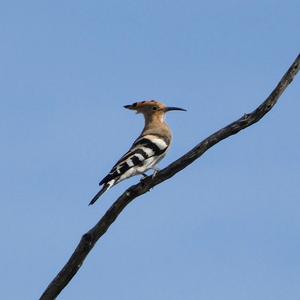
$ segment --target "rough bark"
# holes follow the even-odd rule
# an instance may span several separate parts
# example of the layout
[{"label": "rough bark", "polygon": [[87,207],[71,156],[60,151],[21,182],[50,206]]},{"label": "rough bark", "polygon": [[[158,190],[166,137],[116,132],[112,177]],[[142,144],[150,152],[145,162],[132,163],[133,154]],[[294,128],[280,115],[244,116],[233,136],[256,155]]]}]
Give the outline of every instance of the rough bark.
[{"label": "rough bark", "polygon": [[147,177],[139,183],[128,188],[114,203],[96,225],[83,235],[78,245],[68,261],[58,274],[48,286],[40,298],[42,300],[49,300],[55,299],[78,271],[89,253],[99,239],[108,229],[125,207],[132,201],[148,191],[155,186],[170,178],[200,157],[210,148],[224,139],[235,134],[257,122],[271,110],[287,87],[291,83],[298,72],[300,67],[300,53],[272,92],[263,103],[252,112],[244,115],[240,118],[223,128],[217,131],[205,139],[184,155],[172,163],[164,169],[158,172],[154,178]]}]

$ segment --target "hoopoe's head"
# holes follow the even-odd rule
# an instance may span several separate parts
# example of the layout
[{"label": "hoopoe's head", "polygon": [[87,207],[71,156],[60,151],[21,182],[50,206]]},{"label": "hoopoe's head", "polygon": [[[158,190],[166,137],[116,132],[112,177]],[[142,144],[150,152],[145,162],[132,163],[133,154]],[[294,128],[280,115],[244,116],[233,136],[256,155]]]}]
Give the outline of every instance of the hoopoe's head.
[{"label": "hoopoe's head", "polygon": [[156,115],[160,115],[164,116],[165,113],[171,111],[179,110],[180,111],[186,111],[185,109],[176,107],[169,107],[162,103],[154,100],[150,100],[152,101],[148,101],[136,102],[130,105],[125,105],[124,108],[132,110],[137,112],[135,113],[141,113],[145,115],[146,116]]}]

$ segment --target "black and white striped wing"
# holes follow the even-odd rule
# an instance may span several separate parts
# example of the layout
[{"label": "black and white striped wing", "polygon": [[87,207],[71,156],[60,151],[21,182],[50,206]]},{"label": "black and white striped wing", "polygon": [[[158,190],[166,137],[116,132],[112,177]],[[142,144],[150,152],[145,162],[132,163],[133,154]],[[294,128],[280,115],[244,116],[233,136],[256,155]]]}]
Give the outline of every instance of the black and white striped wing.
[{"label": "black and white striped wing", "polygon": [[165,155],[170,143],[171,142],[159,136],[153,135],[145,135],[136,140],[129,151],[118,161],[107,176],[101,180],[100,185],[109,183],[111,186],[125,179],[138,174],[145,172],[149,169],[156,165]]}]

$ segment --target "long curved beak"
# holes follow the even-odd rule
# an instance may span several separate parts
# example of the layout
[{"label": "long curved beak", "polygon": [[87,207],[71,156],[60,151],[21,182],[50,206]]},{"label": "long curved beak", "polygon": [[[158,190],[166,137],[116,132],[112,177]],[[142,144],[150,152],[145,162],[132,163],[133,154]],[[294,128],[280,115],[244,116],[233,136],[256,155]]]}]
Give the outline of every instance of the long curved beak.
[{"label": "long curved beak", "polygon": [[166,107],[165,110],[165,112],[172,111],[176,111],[174,110],[181,111],[188,111],[186,109],[175,107]]}]

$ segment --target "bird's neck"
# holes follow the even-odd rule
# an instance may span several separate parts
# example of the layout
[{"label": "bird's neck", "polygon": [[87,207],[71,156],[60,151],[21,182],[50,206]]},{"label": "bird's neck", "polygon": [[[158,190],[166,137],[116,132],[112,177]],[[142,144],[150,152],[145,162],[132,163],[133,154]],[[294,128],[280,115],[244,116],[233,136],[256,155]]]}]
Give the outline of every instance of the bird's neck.
[{"label": "bird's neck", "polygon": [[153,114],[144,114],[145,123],[145,127],[148,126],[162,126],[160,125],[165,124],[165,114],[163,113],[157,113]]},{"label": "bird's neck", "polygon": [[156,113],[158,114],[145,115],[147,114],[144,115],[145,121],[145,125],[143,131],[142,130],[142,135],[148,134],[152,134],[165,135],[171,138],[171,131],[169,127],[165,121],[165,114],[161,113]]}]

